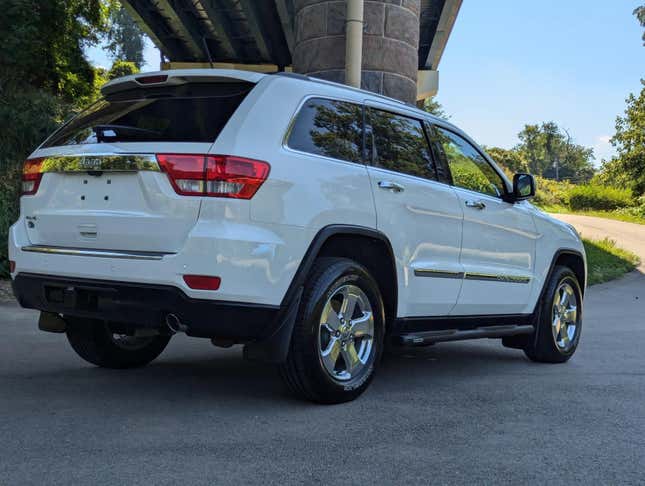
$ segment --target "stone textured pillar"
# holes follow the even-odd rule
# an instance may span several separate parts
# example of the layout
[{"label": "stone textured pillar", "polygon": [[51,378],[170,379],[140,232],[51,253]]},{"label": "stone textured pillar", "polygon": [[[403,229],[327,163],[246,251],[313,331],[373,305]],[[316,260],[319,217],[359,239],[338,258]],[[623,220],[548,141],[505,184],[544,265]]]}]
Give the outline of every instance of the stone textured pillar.
[{"label": "stone textured pillar", "polygon": [[[410,103],[415,103],[417,86],[420,0],[366,0],[364,6],[364,28],[362,74],[362,88]],[[293,67],[295,72],[343,83],[345,76],[345,34],[346,0],[295,0],[296,14],[295,20],[296,38],[293,56]]]}]

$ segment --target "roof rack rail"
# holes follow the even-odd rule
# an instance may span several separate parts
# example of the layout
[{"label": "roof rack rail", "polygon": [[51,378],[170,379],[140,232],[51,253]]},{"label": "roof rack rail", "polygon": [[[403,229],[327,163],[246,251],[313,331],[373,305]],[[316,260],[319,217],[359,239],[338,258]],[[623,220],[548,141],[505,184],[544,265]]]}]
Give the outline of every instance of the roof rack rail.
[{"label": "roof rack rail", "polygon": [[316,83],[339,87],[357,92],[363,93],[391,102],[403,105],[407,107],[414,106],[397,99],[386,96],[381,94],[351,86],[336,82],[292,72],[278,72],[270,74],[274,75],[293,78]]}]

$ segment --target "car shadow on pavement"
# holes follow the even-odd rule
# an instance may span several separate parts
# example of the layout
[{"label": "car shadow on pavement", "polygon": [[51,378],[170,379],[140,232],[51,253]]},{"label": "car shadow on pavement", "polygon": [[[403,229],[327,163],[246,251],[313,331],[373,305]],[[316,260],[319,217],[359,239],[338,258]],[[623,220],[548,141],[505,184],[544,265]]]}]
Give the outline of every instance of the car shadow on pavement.
[{"label": "car shadow on pavement", "polygon": [[[220,407],[228,404],[259,410],[266,404],[279,402],[299,409],[310,405],[292,397],[282,384],[276,366],[245,361],[241,355],[241,347],[222,350],[201,346],[205,343],[189,344],[186,340],[174,349],[171,345],[167,353],[146,367],[127,370],[111,370],[94,367],[67,353],[73,353],[68,349],[58,349],[56,354],[63,354],[67,359],[38,364],[37,369],[22,371],[10,381],[18,379],[23,383],[13,391],[27,399],[36,397],[53,402],[65,402],[71,393],[85,405],[116,408],[131,407],[185,407],[189,411],[191,407],[216,402]],[[430,380],[444,383],[469,377],[524,370],[529,363],[520,351],[504,349],[498,341],[489,343],[446,343],[430,347],[402,349],[386,354],[373,383],[374,392],[387,392],[394,383],[397,389],[405,389],[406,393],[424,392]]]}]

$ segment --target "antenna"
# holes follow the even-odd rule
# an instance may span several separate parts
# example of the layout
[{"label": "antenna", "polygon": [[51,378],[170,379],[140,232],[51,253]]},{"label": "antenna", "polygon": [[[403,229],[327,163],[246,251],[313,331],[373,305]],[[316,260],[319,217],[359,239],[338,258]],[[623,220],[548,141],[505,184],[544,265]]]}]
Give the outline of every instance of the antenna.
[{"label": "antenna", "polygon": [[210,50],[205,36],[202,36],[202,41],[204,49],[208,57],[208,58],[210,65],[211,68],[214,68],[213,62]]}]

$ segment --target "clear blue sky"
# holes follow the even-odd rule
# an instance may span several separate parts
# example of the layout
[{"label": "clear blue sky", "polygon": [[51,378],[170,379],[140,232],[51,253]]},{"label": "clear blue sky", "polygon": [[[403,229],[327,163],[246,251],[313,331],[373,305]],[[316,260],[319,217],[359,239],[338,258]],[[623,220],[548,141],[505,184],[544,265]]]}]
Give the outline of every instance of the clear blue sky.
[{"label": "clear blue sky", "polygon": [[624,100],[630,92],[640,92],[640,78],[645,78],[645,50],[640,39],[643,31],[632,12],[643,0],[464,0],[439,67],[440,75],[438,100],[454,122],[481,143],[509,148],[517,142],[517,134],[525,124],[551,120],[568,129],[576,142],[594,148],[598,162],[613,153],[607,139],[614,134],[615,117],[625,110]]},{"label": "clear blue sky", "polygon": [[[623,112],[627,95],[640,90],[639,79],[645,77],[645,51],[641,39],[642,29],[631,12],[644,0],[464,0],[462,7],[440,64],[440,84],[438,98],[453,121],[481,143],[509,148],[517,142],[517,134],[525,124],[551,120],[568,129],[576,142],[594,148],[598,162],[613,153],[607,139],[614,133],[615,117]],[[145,70],[156,70],[159,66],[159,53],[149,42],[145,51],[146,63]],[[87,51],[94,64],[109,66],[110,62],[100,48],[92,48]]]}]

